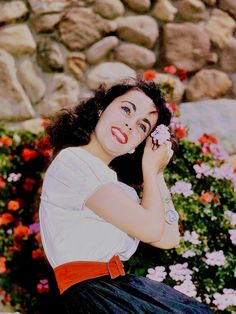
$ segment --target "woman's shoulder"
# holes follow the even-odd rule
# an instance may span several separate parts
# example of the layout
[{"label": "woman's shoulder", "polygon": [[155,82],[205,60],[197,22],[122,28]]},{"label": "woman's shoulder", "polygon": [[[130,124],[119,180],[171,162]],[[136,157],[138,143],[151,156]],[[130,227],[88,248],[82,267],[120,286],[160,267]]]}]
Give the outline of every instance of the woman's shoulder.
[{"label": "woman's shoulder", "polygon": [[66,172],[67,169],[73,171],[82,175],[86,175],[87,179],[90,177],[93,178],[94,176],[102,178],[104,177],[108,177],[116,181],[117,179],[117,175],[115,171],[108,167],[102,160],[79,146],[74,147],[68,147],[61,150],[55,158],[52,163],[51,168],[59,168],[57,167],[64,168]]}]

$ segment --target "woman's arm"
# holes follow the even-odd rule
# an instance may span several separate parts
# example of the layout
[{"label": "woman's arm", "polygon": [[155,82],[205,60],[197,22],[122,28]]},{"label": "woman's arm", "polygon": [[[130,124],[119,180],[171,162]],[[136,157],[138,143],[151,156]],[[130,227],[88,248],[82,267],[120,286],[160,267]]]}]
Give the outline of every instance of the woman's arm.
[{"label": "woman's arm", "polygon": [[163,145],[154,151],[152,149],[152,143],[150,138],[145,145],[145,157],[143,160],[143,171],[144,183],[142,204],[139,204],[129,197],[117,184],[113,183],[106,184],[98,189],[86,200],[85,204],[98,215],[119,228],[131,236],[135,237],[143,242],[155,242],[160,240],[163,234],[165,222],[164,217],[164,208],[160,188],[156,179],[156,175],[162,167],[168,163],[171,153],[167,145]]},{"label": "woman's arm", "polygon": [[[179,237],[179,227],[178,222],[175,223],[171,225],[165,222],[164,227],[164,231],[160,240],[161,241],[151,242],[147,244],[149,244],[156,247],[164,249],[170,249],[178,246],[180,238]],[[171,199],[170,193],[167,186],[165,181],[164,178],[163,171],[156,176],[156,180],[158,185],[160,189],[163,202],[165,209],[174,209],[174,205]]]}]

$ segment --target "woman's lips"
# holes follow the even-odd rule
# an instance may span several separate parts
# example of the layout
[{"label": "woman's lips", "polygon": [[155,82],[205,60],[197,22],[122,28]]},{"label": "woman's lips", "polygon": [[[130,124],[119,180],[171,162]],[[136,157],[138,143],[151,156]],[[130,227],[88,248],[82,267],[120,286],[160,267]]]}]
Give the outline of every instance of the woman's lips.
[{"label": "woman's lips", "polygon": [[116,138],[118,142],[122,144],[126,144],[128,142],[128,138],[127,134],[123,132],[120,128],[116,127],[113,126],[111,129],[111,131],[112,135]]}]

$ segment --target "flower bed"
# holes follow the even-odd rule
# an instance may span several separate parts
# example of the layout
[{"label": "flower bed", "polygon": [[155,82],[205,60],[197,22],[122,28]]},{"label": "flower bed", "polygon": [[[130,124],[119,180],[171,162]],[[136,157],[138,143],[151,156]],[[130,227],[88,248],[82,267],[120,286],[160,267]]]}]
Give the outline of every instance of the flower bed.
[{"label": "flower bed", "polygon": [[[204,134],[196,144],[183,140],[188,130],[178,122],[178,113],[176,104],[168,104],[176,116],[172,121],[172,127],[180,140],[178,150],[165,173],[166,179],[173,197],[174,204],[180,215],[180,223],[181,241],[178,248],[170,250],[162,250],[140,243],[138,250],[129,261],[125,262],[127,272],[149,277],[154,280],[163,281],[179,290],[208,304],[215,312],[231,313],[235,308],[235,290],[233,290],[233,272],[235,268],[235,262],[234,251],[236,242],[235,235],[236,214],[234,213],[236,201],[236,190],[235,168],[224,164],[224,160],[227,156],[223,153],[217,141],[212,135]],[[18,132],[6,131],[1,126],[0,131],[0,246],[0,292],[4,304],[11,304],[15,310],[25,313],[35,314],[60,313],[57,290],[52,272],[45,258],[40,239],[38,220],[38,210],[40,191],[44,171],[48,163],[50,152],[49,143],[43,134],[35,135],[29,132]]]}]

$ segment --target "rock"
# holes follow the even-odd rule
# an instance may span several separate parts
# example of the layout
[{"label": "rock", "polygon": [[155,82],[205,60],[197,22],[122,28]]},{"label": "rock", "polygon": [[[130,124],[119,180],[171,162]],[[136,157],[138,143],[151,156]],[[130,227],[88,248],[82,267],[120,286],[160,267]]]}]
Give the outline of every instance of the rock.
[{"label": "rock", "polygon": [[59,72],[63,71],[64,63],[64,58],[59,45],[56,41],[54,41],[48,37],[41,37],[39,41],[37,47],[37,61],[38,63],[45,72],[59,71]]},{"label": "rock", "polygon": [[60,13],[51,13],[53,14],[36,15],[32,15],[31,20],[30,18],[31,23],[36,31],[37,33],[46,32],[50,32],[54,30],[54,28],[59,22],[62,16],[62,14]]},{"label": "rock", "polygon": [[21,129],[25,131],[29,131],[35,134],[37,134],[44,131],[43,123],[43,119],[41,118],[37,118],[33,119],[25,120],[25,121],[21,123]]},{"label": "rock", "polygon": [[0,48],[2,48],[15,55],[20,55],[34,52],[36,47],[36,44],[30,30],[26,24],[17,24],[13,25],[0,28]]},{"label": "rock", "polygon": [[118,36],[122,39],[129,42],[138,44],[138,45],[142,46],[142,45],[148,48],[152,48],[156,42],[157,38],[158,38],[159,34],[158,26],[156,22],[152,17],[145,15],[140,15],[138,16],[129,16],[117,19],[117,28]]},{"label": "rock", "polygon": [[228,12],[229,13],[234,16],[235,19],[236,17],[236,1],[234,0],[219,0],[219,8],[223,10]]},{"label": "rock", "polygon": [[109,19],[113,19],[118,17],[124,15],[125,11],[125,9],[123,3],[119,0],[111,0],[113,1],[107,0],[96,0],[92,8],[94,12],[97,13],[103,17]]},{"label": "rock", "polygon": [[206,4],[210,6],[214,6],[216,4],[216,0],[203,0]]},{"label": "rock", "polygon": [[232,88],[232,98],[236,99],[236,73],[232,73],[230,74],[229,75],[229,76],[231,80],[233,85]]},{"label": "rock", "polygon": [[1,85],[0,94],[0,120],[22,120],[32,118],[35,116],[34,110],[29,100],[22,87],[17,80],[16,71],[14,60],[12,56],[8,53],[2,49],[0,49],[0,87]]},{"label": "rock", "polygon": [[86,55],[87,61],[91,64],[95,64],[99,62],[107,56],[110,51],[111,51],[118,45],[119,41],[117,37],[113,36],[107,36],[102,39],[94,44],[87,50]]},{"label": "rock", "polygon": [[221,50],[220,55],[220,63],[222,70],[229,72],[236,72],[236,40],[235,38],[231,38],[233,39],[228,40],[223,49]]},{"label": "rock", "polygon": [[49,13],[62,12],[65,8],[70,2],[70,0],[39,0],[41,1],[35,0],[29,0],[29,3],[32,9],[32,11],[36,14],[42,14]]},{"label": "rock", "polygon": [[233,37],[233,33],[236,27],[236,23],[233,18],[232,18],[226,13],[225,12],[218,9],[214,9],[210,18],[206,24],[205,28],[209,34],[211,41],[217,45],[218,47],[223,48],[229,39]]},{"label": "rock", "polygon": [[205,6],[203,2],[199,0],[178,0],[180,1],[175,1],[174,4],[178,10],[178,13],[181,17],[183,19],[186,21],[196,22],[201,21],[207,19],[208,15],[208,11],[207,11]]},{"label": "rock", "polygon": [[32,102],[35,103],[39,102],[44,96],[45,94],[46,87],[44,82],[36,72],[33,65],[32,61],[29,59],[27,59],[20,63],[18,71],[18,76],[22,85],[27,93],[27,94]]},{"label": "rock", "polygon": [[118,62],[104,62],[96,66],[92,69],[90,71],[88,74],[87,81],[87,85],[93,90],[97,89],[101,83],[105,83],[107,86],[111,85],[117,81],[130,77],[136,77],[136,75],[135,71],[126,65],[122,63]]},{"label": "rock", "polygon": [[97,15],[93,13],[88,9],[75,7],[68,10],[63,17],[59,24],[59,28],[60,36],[62,41],[69,49],[74,50],[82,50],[88,47],[99,40],[105,35],[110,32],[114,31],[116,28],[116,23],[109,21],[103,19]]},{"label": "rock", "polygon": [[130,66],[131,67],[139,69],[148,69],[152,68],[156,61],[156,57],[154,53],[150,50],[146,48],[139,46],[135,44],[123,43],[116,48],[115,53],[115,59],[120,62],[122,62]]},{"label": "rock", "polygon": [[186,96],[188,101],[194,101],[202,99],[213,98],[219,98],[224,95],[229,91],[232,86],[232,83],[227,74],[223,72],[213,69],[202,69],[190,79],[189,83],[186,88]]},{"label": "rock", "polygon": [[138,13],[144,13],[148,11],[150,9],[151,5],[151,1],[149,0],[123,0],[124,3],[132,10]]},{"label": "rock", "polygon": [[154,78],[154,82],[157,84],[166,83],[170,84],[171,88],[172,86],[174,90],[173,95],[170,95],[165,97],[166,101],[170,102],[171,103],[180,103],[182,100],[184,94],[185,88],[184,84],[182,83],[178,77],[168,74],[158,73],[158,75]]},{"label": "rock", "polygon": [[77,80],[83,80],[85,71],[86,71],[86,66],[85,55],[82,53],[77,53],[76,52],[68,54],[67,59],[67,65],[69,70]]},{"label": "rock", "polygon": [[152,13],[152,16],[156,18],[165,22],[169,22],[173,21],[178,10],[175,8],[169,0],[158,0],[153,9],[151,13]]},{"label": "rock", "polygon": [[236,167],[236,154],[233,154],[235,155],[231,155],[226,161],[225,164],[228,164],[234,166],[232,167]]},{"label": "rock", "polygon": [[4,2],[0,3],[0,24],[5,24],[14,22],[23,17],[28,13],[28,10],[24,2],[22,1],[12,1],[10,2]]},{"label": "rock", "polygon": [[79,83],[73,78],[67,75],[63,74],[55,74],[51,79],[47,86],[46,95],[43,101],[38,104],[37,112],[44,117],[49,117],[55,114],[59,110],[66,107],[70,107],[76,105],[79,99]]},{"label": "rock", "polygon": [[188,139],[195,141],[204,133],[212,134],[216,136],[220,141],[227,152],[231,154],[236,154],[236,126],[235,122],[236,110],[236,100],[228,99],[219,99],[215,100],[205,100],[196,102],[186,103],[182,103],[180,106],[180,118],[181,122],[189,127]]},{"label": "rock", "polygon": [[210,52],[210,41],[209,36],[204,30],[203,26],[198,24],[188,23],[183,23],[179,24],[173,23],[167,23],[164,27],[164,43],[165,57],[168,63],[176,66],[179,68],[183,68],[187,71],[195,71],[202,68],[207,62],[209,58]]}]

